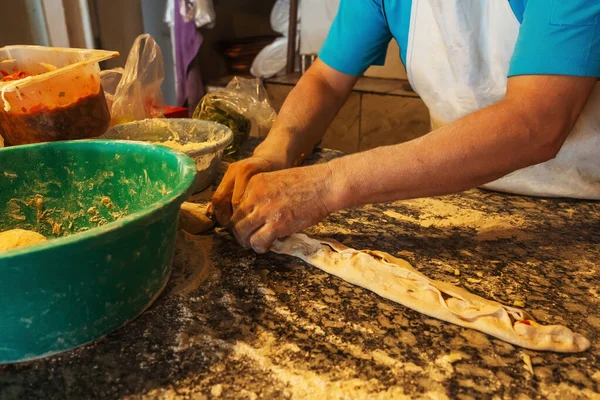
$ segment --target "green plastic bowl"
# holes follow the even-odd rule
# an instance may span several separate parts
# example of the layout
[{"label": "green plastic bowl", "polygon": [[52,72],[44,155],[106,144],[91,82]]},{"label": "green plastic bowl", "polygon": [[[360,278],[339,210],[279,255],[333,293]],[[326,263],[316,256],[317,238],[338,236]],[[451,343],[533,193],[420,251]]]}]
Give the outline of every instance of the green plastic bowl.
[{"label": "green plastic bowl", "polygon": [[179,209],[189,192],[196,175],[195,163],[189,157],[163,147],[123,141],[83,140],[85,141],[47,143],[0,149],[0,231],[18,228],[34,230],[48,237],[48,241],[32,246],[0,253],[0,363],[23,361],[43,357],[77,347],[107,334],[143,312],[161,292],[170,276]]}]

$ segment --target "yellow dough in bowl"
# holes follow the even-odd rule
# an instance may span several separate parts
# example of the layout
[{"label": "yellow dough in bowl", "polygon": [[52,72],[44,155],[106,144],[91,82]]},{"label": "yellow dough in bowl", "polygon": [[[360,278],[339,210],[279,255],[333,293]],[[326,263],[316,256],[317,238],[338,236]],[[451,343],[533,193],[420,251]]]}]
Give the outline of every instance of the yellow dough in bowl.
[{"label": "yellow dough in bowl", "polygon": [[0,252],[29,246],[48,240],[44,236],[36,232],[28,230],[17,229],[1,232],[0,233]]}]

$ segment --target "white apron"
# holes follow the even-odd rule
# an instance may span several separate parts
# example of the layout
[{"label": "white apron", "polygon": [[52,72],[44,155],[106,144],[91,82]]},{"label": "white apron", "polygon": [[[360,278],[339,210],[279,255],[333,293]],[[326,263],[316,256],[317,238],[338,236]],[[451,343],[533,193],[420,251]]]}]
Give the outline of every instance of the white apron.
[{"label": "white apron", "polygon": [[[430,110],[433,130],[468,114],[497,102],[503,98],[506,92],[507,76],[510,61],[517,38],[520,26],[507,0],[413,0],[407,54],[407,70],[410,83]],[[600,85],[597,83],[590,98],[579,119],[555,159],[530,167],[519,170],[484,186],[489,189],[525,195],[600,199]]]}]

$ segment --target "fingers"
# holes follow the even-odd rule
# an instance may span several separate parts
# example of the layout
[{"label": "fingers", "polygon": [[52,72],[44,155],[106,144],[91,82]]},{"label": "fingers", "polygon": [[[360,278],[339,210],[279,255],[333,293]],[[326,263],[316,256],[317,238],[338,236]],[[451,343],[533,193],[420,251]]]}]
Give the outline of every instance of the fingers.
[{"label": "fingers", "polygon": [[216,217],[214,211],[214,206],[212,202],[208,205],[206,212],[206,215],[208,218],[214,222],[215,222]]},{"label": "fingers", "polygon": [[236,180],[231,199],[231,204],[234,212],[239,205],[246,189],[250,180],[254,175],[251,171],[244,171]]},{"label": "fingers", "polygon": [[235,174],[230,173],[229,168],[221,183],[215,192],[212,199],[212,206],[211,211],[214,215],[221,226],[228,226],[233,212],[231,204],[231,198],[235,183]]},{"label": "fingers", "polygon": [[[257,174],[250,177],[244,192],[240,197],[238,205],[234,207],[234,211],[231,221],[233,233],[240,244],[246,248],[252,247],[256,251],[260,253],[267,252],[274,240],[278,238],[276,232],[289,230],[291,222],[289,216],[294,213],[285,211],[286,201],[279,195],[282,190],[276,180],[266,179],[264,174]],[[268,186],[271,190],[264,191]]]},{"label": "fingers", "polygon": [[263,254],[269,251],[270,248],[273,243],[278,237],[274,228],[272,224],[266,223],[253,233],[249,241],[250,245],[254,251],[260,254]]},{"label": "fingers", "polygon": [[301,230],[317,222],[328,214],[328,209],[322,205],[323,189],[315,190],[315,182],[322,178],[314,175],[314,169],[304,168],[277,172],[261,173],[254,167],[249,173],[245,165],[241,165],[236,177],[237,181],[231,189],[232,214],[229,223],[236,238],[243,247],[252,247],[258,254],[267,252],[275,240]]},{"label": "fingers", "polygon": [[266,220],[260,216],[259,213],[252,208],[248,210],[244,207],[239,207],[234,213],[231,220],[233,234],[241,245],[246,248],[250,247],[250,238],[254,232],[260,228]]},{"label": "fingers", "polygon": [[[251,212],[247,213],[244,202],[237,210],[232,218],[232,222],[233,226],[232,231],[239,243],[245,248],[251,247],[253,250],[260,254],[266,253],[276,239],[287,235],[291,225],[280,218],[270,218],[274,211],[261,208],[253,208]],[[275,211],[275,215],[280,215],[280,213]]]},{"label": "fingers", "polygon": [[214,213],[220,225],[230,227],[230,219],[240,203],[250,180],[266,167],[259,165],[254,161],[247,160],[237,163],[231,164],[228,169],[224,177],[222,182],[213,196],[212,202],[214,206]]}]

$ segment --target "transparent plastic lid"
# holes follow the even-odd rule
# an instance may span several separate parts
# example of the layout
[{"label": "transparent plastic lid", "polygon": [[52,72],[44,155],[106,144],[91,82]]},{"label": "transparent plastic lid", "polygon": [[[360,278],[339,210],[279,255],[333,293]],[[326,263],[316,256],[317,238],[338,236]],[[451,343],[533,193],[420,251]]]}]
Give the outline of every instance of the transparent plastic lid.
[{"label": "transparent plastic lid", "polygon": [[22,45],[0,47],[0,71],[7,71],[2,74],[23,72],[28,76],[18,79],[0,82],[0,92],[5,111],[10,111],[11,106],[5,97],[5,93],[18,91],[29,86],[52,79],[65,73],[79,69],[93,63],[97,63],[116,57],[120,54],[114,51],[62,48]]}]

